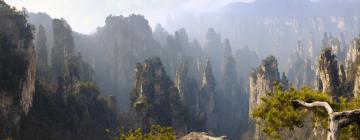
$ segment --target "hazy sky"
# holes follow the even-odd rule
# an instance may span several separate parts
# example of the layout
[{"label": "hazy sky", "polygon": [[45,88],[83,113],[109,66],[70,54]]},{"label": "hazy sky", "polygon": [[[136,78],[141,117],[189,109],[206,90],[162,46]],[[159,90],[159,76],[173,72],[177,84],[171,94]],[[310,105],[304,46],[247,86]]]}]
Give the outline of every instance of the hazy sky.
[{"label": "hazy sky", "polygon": [[254,0],[4,0],[9,4],[18,8],[24,7],[31,12],[45,12],[54,18],[58,18],[63,17],[72,26],[73,30],[84,33],[89,33],[95,31],[96,27],[104,25],[104,21],[107,16],[111,14],[114,15],[128,15],[132,13],[144,14],[152,26],[153,25],[158,22],[163,22],[168,15],[172,15],[181,12],[204,12],[213,10],[223,6],[229,3],[238,1],[249,2]]}]

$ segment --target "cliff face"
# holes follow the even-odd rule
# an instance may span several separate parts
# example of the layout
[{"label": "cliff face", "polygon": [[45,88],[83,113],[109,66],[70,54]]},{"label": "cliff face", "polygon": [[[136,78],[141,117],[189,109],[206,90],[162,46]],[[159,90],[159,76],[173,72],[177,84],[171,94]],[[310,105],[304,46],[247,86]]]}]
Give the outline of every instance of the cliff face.
[{"label": "cliff face", "polygon": [[[249,113],[261,102],[261,98],[266,96],[267,93],[272,91],[274,83],[276,83],[281,84],[280,75],[278,69],[278,64],[276,59],[274,56],[270,56],[265,59],[264,59],[260,65],[257,69],[252,71],[249,78],[249,89],[250,93],[249,102]],[[260,126],[256,124],[255,129],[255,139],[259,139],[261,138],[260,131]]]},{"label": "cliff face", "polygon": [[202,74],[201,85],[200,89],[199,102],[199,114],[202,116],[206,116],[206,121],[205,128],[211,133],[213,133],[214,130],[217,126],[216,117],[214,113],[215,105],[215,86],[216,82],[213,74],[211,65],[209,59],[206,63],[205,68]]},{"label": "cliff face", "polygon": [[347,72],[346,76],[348,77],[347,80],[348,81],[354,81],[353,89],[353,93],[354,97],[358,97],[359,96],[360,88],[360,70],[359,65],[360,59],[360,39],[358,38],[356,38],[352,40],[352,41],[349,48],[346,59],[347,68]]},{"label": "cliff face", "polygon": [[181,135],[186,133],[186,127],[184,117],[185,110],[180,98],[178,91],[169,77],[166,73],[164,68],[159,58],[146,59],[144,64],[140,64],[138,63],[135,70],[136,72],[135,76],[134,89],[131,95],[131,99],[132,107],[136,112],[135,127],[138,127],[148,129],[151,125],[158,124],[165,126],[172,126],[177,134]]},{"label": "cliff face", "polygon": [[249,85],[250,93],[249,106],[249,110],[251,110],[259,104],[261,100],[261,98],[265,96],[267,92],[272,91],[274,83],[280,83],[280,76],[279,74],[277,61],[275,57],[274,56],[270,56],[263,60],[262,62],[258,68],[251,73],[249,79],[250,83]]},{"label": "cliff face", "polygon": [[325,93],[328,93],[334,96],[335,96],[336,92],[338,89],[341,83],[340,84],[339,73],[339,67],[337,61],[335,57],[337,57],[332,53],[332,49],[330,48],[325,48],[322,52],[320,56],[318,64],[319,82],[319,90],[321,90]]},{"label": "cliff face", "polygon": [[99,89],[95,83],[91,82],[92,70],[89,65],[83,62],[80,53],[75,57],[74,50],[75,46],[73,40],[71,27],[67,24],[65,20],[55,19],[53,21],[54,39],[51,56],[51,68],[47,63],[47,52],[46,37],[44,29],[40,24],[38,29],[38,33],[36,41],[37,55],[38,62],[36,65],[37,72],[35,85],[36,89],[32,108],[27,115],[21,119],[19,134],[20,138],[35,139],[106,139],[107,135],[104,131],[106,129],[113,130],[117,124],[117,120],[116,103],[114,99],[101,97]]},{"label": "cliff face", "polygon": [[34,93],[35,91],[35,63],[36,63],[33,44],[32,43],[32,34],[31,27],[27,22],[25,16],[20,12],[15,11],[12,9],[2,1],[0,1],[0,13],[3,13],[0,17],[0,76],[0,138],[15,136],[17,132],[18,127],[17,125],[22,115],[26,115],[31,107]]},{"label": "cliff face", "polygon": [[355,98],[359,97],[360,93],[360,68],[359,66],[356,73],[355,82],[354,80],[354,85],[353,94]]},{"label": "cliff face", "polygon": [[289,70],[288,70],[287,74],[289,81],[295,88],[299,89],[303,86],[308,86],[312,87],[315,82],[315,71],[313,67],[314,63],[313,59],[313,47],[311,39],[309,39],[308,44],[307,53],[304,54],[304,46],[302,42],[300,40],[298,43],[298,48],[289,59],[290,61],[288,62],[289,66]]},{"label": "cliff face", "polygon": [[188,64],[186,63],[182,63],[178,68],[176,74],[175,82],[175,86],[179,91],[179,95],[182,102],[186,107],[187,109],[189,114],[196,115],[199,106],[198,101],[199,96],[198,95],[199,91],[197,83],[198,82],[194,79],[189,77],[188,74]]},{"label": "cliff face", "polygon": [[356,60],[357,58],[360,54],[360,38],[356,38],[352,40],[349,46],[349,47],[345,60],[346,69],[350,70],[351,68],[352,70],[351,66]]}]

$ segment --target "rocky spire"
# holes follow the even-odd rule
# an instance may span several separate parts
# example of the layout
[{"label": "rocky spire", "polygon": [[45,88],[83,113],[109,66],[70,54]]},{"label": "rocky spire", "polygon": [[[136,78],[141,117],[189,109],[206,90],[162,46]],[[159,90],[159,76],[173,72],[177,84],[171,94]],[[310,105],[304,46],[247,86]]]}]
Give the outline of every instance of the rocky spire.
[{"label": "rocky spire", "polygon": [[338,88],[340,84],[339,75],[339,67],[336,58],[336,56],[332,54],[332,49],[330,48],[326,48],[322,50],[318,63],[318,71],[320,80],[322,85],[319,85],[319,90],[321,90],[325,93],[328,93],[334,96],[335,96],[337,88]]},{"label": "rocky spire", "polygon": [[178,67],[176,74],[175,83],[175,87],[178,89],[180,98],[183,104],[187,107],[188,113],[193,115],[196,114],[196,111],[198,107],[198,101],[197,103],[198,97],[198,88],[196,80],[189,77],[188,74],[188,63],[184,62]]},{"label": "rocky spire", "polygon": [[71,60],[74,55],[74,42],[72,36],[72,31],[70,27],[66,22],[65,20],[61,19],[54,19],[53,21],[54,41],[54,45],[52,49],[52,56],[51,61],[52,61],[51,65],[54,73],[56,77],[65,77],[69,75],[68,66],[68,62],[71,61]]},{"label": "rocky spire", "polygon": [[216,127],[216,121],[214,113],[215,105],[215,79],[213,75],[211,66],[210,61],[211,60],[207,60],[205,67],[205,70],[203,71],[202,78],[200,93],[199,98],[199,112],[198,114],[205,116],[206,116],[206,127],[211,133]]},{"label": "rocky spire", "polygon": [[41,25],[39,25],[37,33],[35,45],[36,49],[37,59],[37,64],[40,65],[47,65],[48,61],[47,45],[46,44],[47,41],[46,36],[46,32],[43,26]]},{"label": "rocky spire", "polygon": [[[79,64],[76,60],[74,52],[74,43],[72,35],[72,30],[70,26],[68,25],[64,19],[54,19],[53,21],[54,41],[54,45],[52,49],[51,58],[51,65],[52,71],[56,79],[64,81],[62,82],[57,81],[63,84],[58,84],[58,91],[64,91],[64,93],[70,93],[77,89],[79,83],[77,82],[81,79],[80,78],[78,67]],[[62,88],[64,89],[59,89]]]},{"label": "rocky spire", "polygon": [[349,46],[348,51],[346,55],[345,62],[345,66],[347,70],[351,70],[352,69],[351,66],[356,60],[357,58],[360,54],[360,38],[356,38],[352,40]]},{"label": "rocky spire", "polygon": [[265,59],[264,59],[260,65],[257,69],[252,71],[249,78],[249,92],[250,90],[249,108],[250,112],[260,103],[261,99],[261,98],[265,96],[267,92],[272,91],[274,83],[280,83],[280,77],[278,69],[278,64],[276,59],[274,56],[270,56]]},{"label": "rocky spire", "polygon": [[137,115],[136,122],[135,126],[147,129],[150,128],[151,125],[158,124],[166,126],[174,126],[176,134],[181,134],[186,133],[186,127],[184,118],[184,114],[185,110],[180,98],[178,91],[169,77],[166,73],[160,58],[153,58],[147,59],[143,65],[139,63],[136,66],[135,72],[134,91],[131,95],[132,108],[134,109]]},{"label": "rocky spire", "polygon": [[[249,78],[249,89],[250,93],[249,102],[249,113],[251,113],[256,106],[260,104],[261,100],[261,98],[266,96],[266,93],[272,91],[274,83],[280,83],[280,75],[278,69],[278,64],[276,59],[274,56],[270,56],[265,59],[264,59],[260,65],[257,69],[252,71]],[[255,139],[260,139],[260,126],[256,125],[255,132]]]}]

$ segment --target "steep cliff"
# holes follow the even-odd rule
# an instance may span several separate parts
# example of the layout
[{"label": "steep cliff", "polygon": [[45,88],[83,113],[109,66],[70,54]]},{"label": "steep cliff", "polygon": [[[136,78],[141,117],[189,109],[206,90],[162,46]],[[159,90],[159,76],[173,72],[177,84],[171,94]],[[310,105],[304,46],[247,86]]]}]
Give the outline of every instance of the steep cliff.
[{"label": "steep cliff", "polygon": [[199,95],[198,97],[199,89],[199,88],[197,84],[197,81],[189,76],[188,73],[188,63],[183,62],[178,68],[176,74],[175,82],[175,86],[179,91],[179,95],[182,102],[186,107],[189,113],[193,115],[196,115],[198,108],[199,105],[198,102]]},{"label": "steep cliff", "polygon": [[337,62],[336,57],[332,52],[332,49],[330,48],[326,48],[324,49],[323,49],[319,59],[318,64],[319,82],[320,84],[318,89],[324,91],[322,92],[327,93],[333,96],[338,96],[339,93],[337,91],[339,90],[340,86],[339,71],[339,67]]},{"label": "steep cliff", "polygon": [[[249,102],[249,114],[251,114],[252,110],[258,105],[260,104],[261,100],[261,98],[265,97],[267,93],[273,90],[273,86],[275,83],[280,84],[281,84],[280,75],[278,69],[278,64],[276,58],[273,56],[268,56],[267,58],[263,60],[259,67],[255,70],[252,71],[249,78],[249,95],[250,93]],[[257,124],[255,127],[255,139],[260,139],[261,137],[259,128],[261,127]]]},{"label": "steep cliff", "polygon": [[316,80],[314,77],[315,77],[315,72],[314,67],[312,42],[310,39],[309,41],[308,49],[307,47],[308,52],[304,54],[304,48],[303,43],[299,41],[298,44],[298,49],[293,53],[289,59],[288,66],[289,64],[289,69],[287,73],[287,76],[289,81],[295,88],[299,89],[303,86],[308,86],[312,87]]},{"label": "steep cliff", "polygon": [[204,117],[205,115],[206,121],[205,127],[209,133],[213,133],[217,126],[216,117],[214,110],[215,110],[215,97],[216,93],[215,92],[215,88],[216,82],[213,74],[211,64],[209,59],[206,63],[205,68],[202,74],[199,99],[199,113],[197,113]]},{"label": "steep cliff", "polygon": [[35,92],[35,83],[36,61],[34,49],[32,42],[33,37],[31,27],[27,22],[24,12],[17,11],[7,5],[4,1],[0,1],[0,51],[0,116],[0,139],[8,137],[16,137],[19,128],[18,124],[22,116],[25,116],[29,111],[32,105],[34,92]]},{"label": "steep cliff", "polygon": [[221,72],[220,88],[218,93],[216,96],[216,111],[218,122],[218,129],[217,134],[221,134],[225,135],[230,139],[235,139],[240,137],[246,130],[248,119],[248,97],[243,88],[241,87],[240,82],[236,68],[236,62],[233,56],[229,40],[225,40],[224,56],[224,60],[223,64],[221,68],[222,74]]},{"label": "steep cliff", "polygon": [[151,59],[146,59],[144,64],[137,63],[135,71],[136,71],[134,83],[134,89],[130,96],[131,96],[131,100],[132,108],[136,111],[136,116],[134,124],[134,127],[138,127],[146,129],[150,128],[151,125],[158,124],[164,126],[172,126],[177,134],[181,135],[186,133],[186,126],[184,118],[184,112],[185,114],[184,106],[181,101],[178,91],[174,84],[166,73],[161,61],[160,58],[149,58]]},{"label": "steep cliff", "polygon": [[351,67],[354,62],[355,62],[357,58],[360,54],[360,38],[356,38],[352,40],[349,46],[346,56],[345,61],[346,69],[349,70],[353,69],[357,69],[358,68],[353,68]]},{"label": "steep cliff", "polygon": [[27,116],[23,117],[20,124],[20,135],[21,139],[70,139],[106,139],[108,134],[105,131],[105,129],[111,130],[118,126],[117,119],[116,101],[112,98],[102,97],[98,87],[92,80],[92,68],[82,60],[81,54],[75,55],[75,48],[73,40],[71,27],[62,19],[53,19],[54,41],[51,56],[51,68],[47,64],[46,37],[42,27],[38,27],[38,33],[36,41],[37,57],[38,62],[36,68],[38,73],[35,85],[36,91],[32,108],[29,112]]},{"label": "steep cliff", "polygon": [[260,65],[257,69],[252,71],[249,78],[250,83],[249,85],[250,93],[249,106],[249,110],[252,110],[255,106],[259,104],[261,100],[261,98],[265,96],[267,92],[272,91],[274,83],[280,83],[280,75],[278,69],[278,64],[276,59],[274,56],[270,56],[265,59],[264,59]]}]

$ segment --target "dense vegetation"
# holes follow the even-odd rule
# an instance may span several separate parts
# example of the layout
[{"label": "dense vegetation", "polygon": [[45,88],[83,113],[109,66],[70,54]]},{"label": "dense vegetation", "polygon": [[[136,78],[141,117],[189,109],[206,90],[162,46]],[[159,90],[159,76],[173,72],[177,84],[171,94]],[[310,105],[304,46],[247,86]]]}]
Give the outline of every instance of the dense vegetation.
[{"label": "dense vegetation", "polygon": [[120,140],[176,140],[176,137],[171,127],[162,127],[159,125],[153,125],[148,132],[144,132],[139,128],[135,130],[129,130],[128,132],[124,132],[124,130],[123,129],[120,133],[120,136],[112,136],[110,135],[111,138],[109,139]]},{"label": "dense vegetation", "polygon": [[[306,123],[311,123],[310,127],[319,127],[321,130],[315,129],[313,130],[318,131],[325,131],[328,127],[327,117],[328,117],[327,113],[323,107],[307,108],[297,104],[292,101],[301,100],[310,103],[316,101],[321,101],[328,102],[334,110],[336,112],[350,110],[359,108],[360,104],[359,99],[346,99],[342,97],[335,101],[328,95],[305,87],[299,90],[291,89],[287,91],[282,91],[281,86],[277,86],[271,93],[268,93],[266,97],[262,98],[262,102],[257,108],[253,110],[253,118],[262,126],[261,129],[264,134],[268,137],[272,139],[284,139],[290,136],[287,133],[288,132],[298,128],[302,129],[306,129]],[[341,130],[340,138],[343,139],[359,139],[360,133],[359,123],[354,123],[346,127]],[[307,116],[313,117],[309,120],[311,121],[307,120]]]}]

